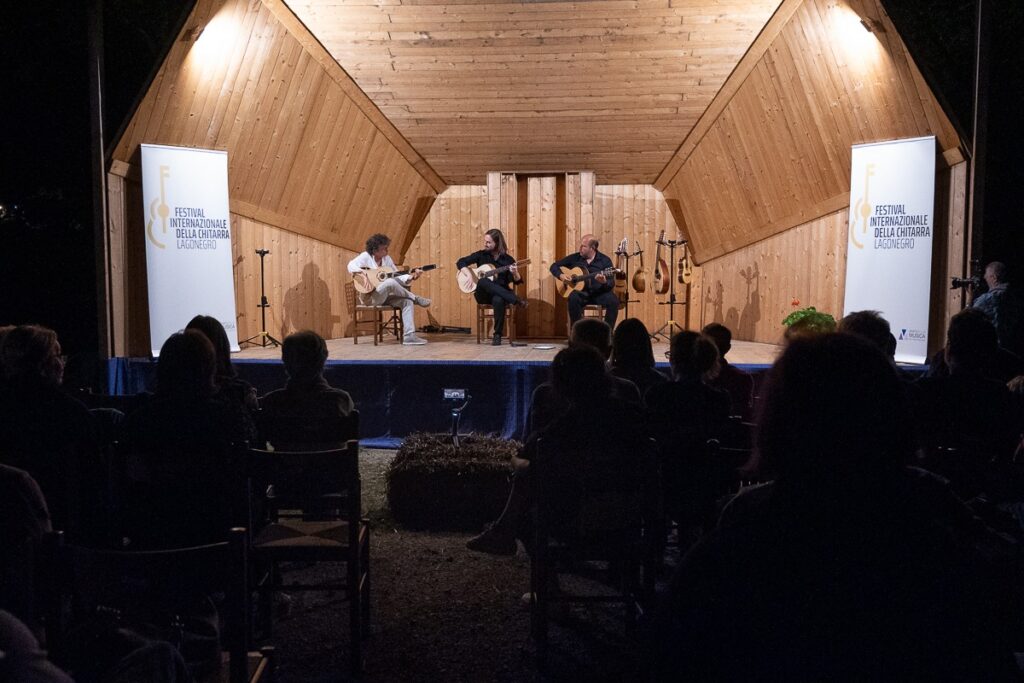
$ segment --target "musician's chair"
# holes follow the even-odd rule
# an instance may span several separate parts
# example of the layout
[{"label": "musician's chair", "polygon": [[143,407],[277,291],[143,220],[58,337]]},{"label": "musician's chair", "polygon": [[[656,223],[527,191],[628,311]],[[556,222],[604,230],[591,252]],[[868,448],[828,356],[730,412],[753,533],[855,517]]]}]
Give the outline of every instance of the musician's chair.
[{"label": "musician's chair", "polygon": [[[605,314],[605,306],[598,304],[588,304],[583,307],[581,319],[590,318],[596,318],[604,320]],[[570,320],[567,324],[567,336],[571,336],[572,321]]]},{"label": "musician's chair", "polygon": [[[493,333],[494,315],[493,305],[489,304],[481,304],[477,303],[477,343],[480,344],[484,340],[490,338]],[[514,341],[516,338],[516,317],[515,315],[516,307],[510,305],[506,307],[504,335]]]},{"label": "musician's chair", "polygon": [[359,337],[365,334],[372,334],[374,346],[382,343],[385,333],[394,335],[401,343],[404,337],[404,329],[400,308],[392,305],[367,305],[359,302],[353,282],[345,282],[345,296],[353,327],[353,337],[354,343],[358,344]]}]

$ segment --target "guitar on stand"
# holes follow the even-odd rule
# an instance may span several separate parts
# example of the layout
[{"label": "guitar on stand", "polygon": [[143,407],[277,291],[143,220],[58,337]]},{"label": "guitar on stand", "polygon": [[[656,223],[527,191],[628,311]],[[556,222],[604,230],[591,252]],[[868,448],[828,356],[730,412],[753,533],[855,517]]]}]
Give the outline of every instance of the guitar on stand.
[{"label": "guitar on stand", "polygon": [[656,243],[657,244],[655,261],[653,286],[655,294],[662,295],[669,291],[671,279],[669,272],[669,266],[661,255],[662,246],[668,245],[665,239],[665,231],[662,231]]},{"label": "guitar on stand", "polygon": [[431,264],[412,269],[402,267],[400,268],[391,268],[386,266],[382,266],[377,268],[364,268],[358,273],[353,273],[353,281],[356,291],[362,294],[368,294],[374,291],[378,285],[382,283],[388,279],[411,273],[414,270],[425,272],[439,268],[441,267],[435,264]]},{"label": "guitar on stand", "polygon": [[[623,309],[623,319],[629,318],[629,304],[634,303],[639,303],[638,299],[630,299],[629,284],[627,277],[631,255],[628,249],[628,238],[623,238],[615,252],[617,258],[616,263],[618,270],[615,275],[615,292]],[[642,291],[645,286],[644,276],[639,270],[634,275],[632,283],[634,290]],[[637,289],[638,277],[641,289]],[[642,253],[638,245],[638,253]]]},{"label": "guitar on stand", "polygon": [[[668,321],[650,336],[655,339],[661,337],[670,342],[673,335],[678,331],[682,331],[684,327],[676,322],[674,312],[675,305],[689,305],[688,299],[681,302],[676,300],[675,286],[677,278],[676,272],[665,272],[676,268],[677,262],[673,253],[678,246],[684,250],[684,258],[686,258],[686,240],[666,240],[664,230],[658,240],[658,262],[655,273],[655,291],[660,294],[669,293],[669,301],[659,302],[659,305],[669,305]],[[660,260],[660,250],[663,245],[669,248],[669,265]],[[662,270],[661,275],[664,279],[661,291],[658,287],[659,266]],[[681,283],[683,275],[683,270],[680,266],[678,277]],[[688,269],[687,277],[692,277],[692,270]],[[678,263],[682,265],[684,259],[680,259]]]},{"label": "guitar on stand", "polygon": [[632,281],[633,290],[637,293],[644,293],[646,290],[647,277],[648,273],[643,261],[643,250],[637,242],[637,250],[632,256],[638,256],[640,260],[639,267],[633,276]]}]

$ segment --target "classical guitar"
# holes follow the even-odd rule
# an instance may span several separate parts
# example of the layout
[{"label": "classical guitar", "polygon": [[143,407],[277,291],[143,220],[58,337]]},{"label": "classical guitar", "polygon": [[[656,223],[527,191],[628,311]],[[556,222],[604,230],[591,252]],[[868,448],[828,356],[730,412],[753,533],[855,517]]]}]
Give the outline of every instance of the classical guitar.
[{"label": "classical guitar", "polygon": [[682,254],[678,263],[678,281],[682,284],[691,284],[693,275],[692,265],[688,253],[688,249],[684,241],[682,245]]},{"label": "classical guitar", "polygon": [[521,267],[530,263],[530,259],[524,259],[505,266],[496,267],[492,264],[485,264],[477,266],[468,266],[460,269],[456,276],[458,286],[461,291],[465,293],[471,293],[475,291],[479,280],[487,278],[492,278],[511,269],[513,266],[517,267]]},{"label": "classical guitar", "polygon": [[623,261],[628,251],[628,238],[624,238],[620,243],[614,253],[616,256],[616,270],[614,278],[614,286],[613,290],[621,303],[625,303],[629,297],[626,271],[623,268]]},{"label": "classical guitar", "polygon": [[647,270],[644,265],[643,258],[643,251],[638,242],[636,255],[639,256],[639,267],[635,272],[632,279],[632,288],[638,293],[644,293],[646,290],[646,286]]},{"label": "classical guitar", "polygon": [[657,245],[654,272],[654,280],[653,287],[655,293],[660,295],[668,292],[670,285],[670,275],[668,271],[668,265],[661,255],[661,249],[665,239],[665,231],[662,231],[657,241]]},{"label": "classical guitar", "polygon": [[429,264],[415,269],[411,269],[403,267],[397,268],[392,268],[385,266],[374,268],[365,268],[358,273],[353,273],[353,281],[356,291],[363,294],[367,294],[374,291],[378,285],[391,278],[407,274],[414,270],[419,270],[425,272],[439,268],[437,264]]},{"label": "classical guitar", "polygon": [[571,282],[567,282],[560,279],[556,279],[556,285],[557,291],[561,296],[566,298],[574,291],[583,291],[586,281],[603,274],[606,277],[613,275],[618,269],[612,267],[589,273],[585,272],[582,267],[569,268],[560,266],[561,275],[567,275],[571,277]]}]

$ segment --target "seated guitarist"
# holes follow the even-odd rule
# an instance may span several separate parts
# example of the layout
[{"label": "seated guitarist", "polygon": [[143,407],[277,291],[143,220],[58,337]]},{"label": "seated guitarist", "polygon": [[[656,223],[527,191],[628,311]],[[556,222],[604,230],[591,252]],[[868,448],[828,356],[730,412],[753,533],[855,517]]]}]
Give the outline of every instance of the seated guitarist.
[{"label": "seated guitarist", "polygon": [[[409,289],[411,282],[419,278],[422,272],[417,269],[410,273],[387,279],[377,285],[376,289],[368,294],[359,294],[360,302],[367,305],[397,305],[401,310],[404,332],[403,344],[412,345],[420,345],[428,343],[415,334],[414,305],[429,307],[431,299],[414,295]],[[366,242],[366,250],[348,263],[347,270],[356,279],[364,270],[383,267],[397,269],[388,253],[391,240],[383,234],[377,233],[370,236]]]},{"label": "seated guitarist", "polygon": [[[571,324],[582,318],[584,306],[592,304],[605,306],[605,321],[613,330],[616,321],[619,301],[613,290],[613,281],[601,273],[584,281],[584,290],[572,292],[568,298],[568,308]],[[599,242],[594,234],[582,235],[578,252],[569,255],[553,263],[550,268],[552,275],[566,282],[571,282],[571,277],[560,273],[560,267],[572,268],[579,267],[586,273],[598,273],[613,266],[609,257],[598,251]]]},{"label": "seated guitarist", "polygon": [[507,245],[502,232],[497,229],[490,229],[483,234],[483,249],[458,259],[456,266],[459,270],[472,266],[492,265],[496,268],[508,266],[508,270],[490,278],[482,278],[477,282],[477,286],[473,293],[476,301],[480,304],[489,304],[493,307],[494,317],[494,330],[492,343],[495,347],[501,344],[507,305],[527,306],[526,300],[517,297],[510,287],[523,281],[515,265],[515,261],[507,252]]}]

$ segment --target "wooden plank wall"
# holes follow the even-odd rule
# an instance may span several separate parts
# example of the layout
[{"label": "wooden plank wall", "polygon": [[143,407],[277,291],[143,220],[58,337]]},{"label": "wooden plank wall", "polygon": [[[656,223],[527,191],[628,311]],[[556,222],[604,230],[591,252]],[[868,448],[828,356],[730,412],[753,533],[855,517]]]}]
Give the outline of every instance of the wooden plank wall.
[{"label": "wooden plank wall", "polygon": [[[935,134],[946,166],[961,161],[959,139],[917,70],[878,0],[806,0],[785,5],[792,13],[752,68],[744,70],[741,84],[727,83],[712,109],[720,114],[712,120],[700,122],[656,183],[668,199],[678,201],[690,231],[691,242],[698,262],[708,261],[848,206],[850,155],[851,144]],[[860,16],[877,20],[885,30],[868,33],[858,24]]]}]

